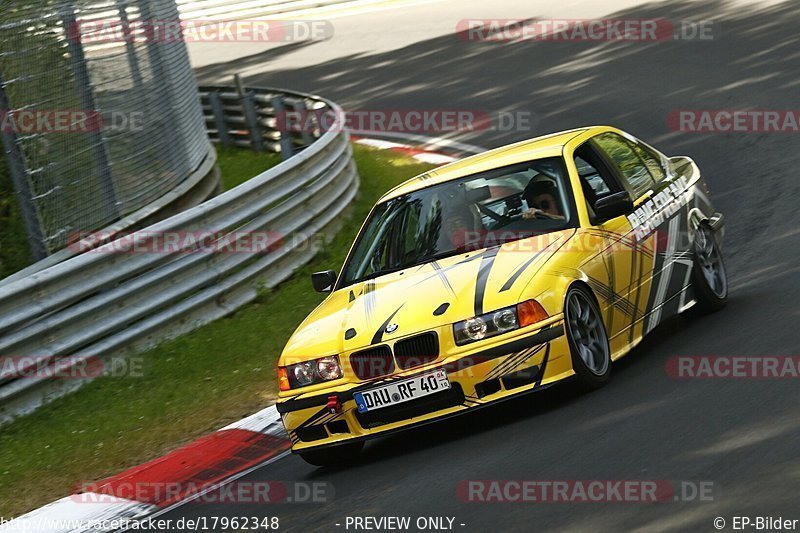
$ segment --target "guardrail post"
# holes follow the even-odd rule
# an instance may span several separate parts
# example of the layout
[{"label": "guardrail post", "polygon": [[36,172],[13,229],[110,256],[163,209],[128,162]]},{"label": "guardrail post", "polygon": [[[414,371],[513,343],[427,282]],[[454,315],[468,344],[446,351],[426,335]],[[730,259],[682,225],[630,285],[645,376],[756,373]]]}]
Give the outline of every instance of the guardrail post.
[{"label": "guardrail post", "polygon": [[[69,36],[66,40],[67,46],[78,88],[78,96],[85,111],[89,113],[96,113],[100,111],[97,107],[94,93],[81,40],[81,34],[75,15],[73,2],[60,2],[60,11],[62,20]],[[98,128],[90,128],[89,134],[89,140],[94,157],[95,166],[99,176],[101,192],[109,218],[115,220],[119,218],[119,210],[109,157],[106,148],[106,141],[101,132]]]},{"label": "guardrail post", "polygon": [[[9,171],[17,197],[31,252],[34,260],[38,261],[48,256],[48,251],[44,244],[44,240],[40,221],[34,204],[25,161],[18,144],[15,131],[10,128],[0,127],[0,134],[2,134],[2,143],[4,147]],[[0,124],[4,123],[5,113],[11,113],[10,105],[5,93],[5,84],[2,72],[0,72]]]},{"label": "guardrail post", "polygon": [[281,156],[282,160],[288,159],[294,155],[294,148],[292,138],[287,126],[288,121],[283,96],[277,95],[271,99],[274,111],[278,124],[277,124],[280,137]]},{"label": "guardrail post", "polygon": [[222,146],[226,147],[230,146],[231,141],[220,96],[218,92],[214,91],[210,91],[208,94],[209,103],[213,113],[215,125],[218,133],[218,139]]},{"label": "guardrail post", "polygon": [[293,106],[295,110],[301,119],[300,130],[303,141],[307,146],[314,142],[314,138],[308,127],[311,122],[310,117],[308,113],[306,104],[304,100],[298,100]]},{"label": "guardrail post", "polygon": [[258,152],[265,152],[264,146],[263,133],[258,117],[258,113],[255,105],[254,92],[246,90],[240,75],[236,74],[234,79],[242,107],[243,113],[250,132],[251,142],[254,150]]},{"label": "guardrail post", "polygon": [[250,131],[251,141],[253,144],[254,150],[258,152],[265,152],[263,137],[263,133],[258,118],[258,114],[255,106],[254,97],[254,93],[248,90],[242,98],[242,104],[244,112]]},{"label": "guardrail post", "polygon": [[143,82],[142,80],[140,66],[134,44],[135,37],[130,28],[130,20],[127,13],[127,5],[129,0],[117,0],[117,4],[120,20],[125,38],[125,42],[126,52],[132,77],[135,85],[141,87]]}]

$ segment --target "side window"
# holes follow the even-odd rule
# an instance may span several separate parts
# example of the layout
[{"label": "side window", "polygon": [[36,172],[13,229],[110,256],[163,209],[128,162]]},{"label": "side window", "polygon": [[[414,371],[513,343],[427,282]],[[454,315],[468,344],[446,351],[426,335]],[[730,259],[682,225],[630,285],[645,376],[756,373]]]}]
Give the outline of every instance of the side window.
[{"label": "side window", "polygon": [[582,181],[586,183],[593,191],[596,197],[601,197],[610,193],[611,191],[607,183],[604,181],[599,172],[594,166],[584,159],[576,155],[575,159],[575,163]]},{"label": "side window", "polygon": [[594,218],[594,205],[597,200],[614,192],[618,192],[621,188],[608,167],[591,144],[587,142],[576,149],[574,160],[580,179],[582,188],[590,216]]},{"label": "side window", "polygon": [[637,198],[655,185],[653,178],[645,165],[629,143],[622,137],[614,133],[606,133],[596,136],[593,140],[597,145],[618,167],[623,173],[623,177],[630,187]]},{"label": "side window", "polygon": [[666,173],[661,163],[661,158],[654,154],[645,146],[638,144],[634,144],[634,149],[646,166],[648,170],[656,182],[662,182],[666,177]]}]

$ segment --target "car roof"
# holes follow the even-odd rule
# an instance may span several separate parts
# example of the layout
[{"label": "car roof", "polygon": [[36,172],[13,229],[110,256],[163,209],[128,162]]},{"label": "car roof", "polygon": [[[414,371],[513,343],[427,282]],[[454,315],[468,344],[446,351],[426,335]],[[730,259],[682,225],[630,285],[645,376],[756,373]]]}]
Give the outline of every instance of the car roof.
[{"label": "car roof", "polygon": [[424,188],[489,170],[541,158],[562,156],[565,146],[569,141],[586,132],[595,129],[603,129],[598,126],[593,126],[559,132],[519,142],[478,154],[435,169],[410,179],[387,192],[378,202],[381,202],[407,194]]}]

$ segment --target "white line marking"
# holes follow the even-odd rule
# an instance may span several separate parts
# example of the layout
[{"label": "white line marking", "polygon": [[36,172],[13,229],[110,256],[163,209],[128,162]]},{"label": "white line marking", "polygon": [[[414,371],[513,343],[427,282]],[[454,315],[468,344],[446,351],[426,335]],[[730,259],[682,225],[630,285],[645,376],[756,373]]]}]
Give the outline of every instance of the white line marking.
[{"label": "white line marking", "polygon": [[441,154],[434,153],[430,153],[426,152],[413,155],[412,157],[417,160],[422,162],[431,164],[436,165],[442,165],[454,162],[458,160],[458,158],[453,157]]},{"label": "white line marking", "polygon": [[288,441],[289,438],[283,426],[281,417],[274,404],[254,414],[220,429],[219,431],[235,429],[245,430],[259,433],[285,437]]},{"label": "white line marking", "polygon": [[379,139],[369,138],[362,138],[355,141],[358,144],[369,146],[381,149],[396,149],[394,148],[405,149],[410,148],[410,146],[403,144],[387,141]]},{"label": "white line marking", "polygon": [[[81,495],[69,496],[51,503],[8,522],[0,526],[0,531],[35,531],[41,533],[68,533],[90,531],[86,528],[90,523],[96,524],[103,520],[126,519],[140,519],[157,510],[157,506],[106,495],[88,493]],[[109,529],[91,529],[91,531],[112,531]]]}]

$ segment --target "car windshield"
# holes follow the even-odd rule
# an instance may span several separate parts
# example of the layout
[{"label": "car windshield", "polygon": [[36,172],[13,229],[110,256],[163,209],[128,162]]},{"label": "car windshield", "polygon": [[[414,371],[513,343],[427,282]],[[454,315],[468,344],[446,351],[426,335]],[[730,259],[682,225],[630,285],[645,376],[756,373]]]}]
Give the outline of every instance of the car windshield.
[{"label": "car windshield", "polygon": [[340,282],[340,287],[445,257],[572,227],[573,214],[569,198],[565,168],[561,158],[547,158],[502,168],[431,186],[391,199],[376,206],[365,224],[347,261]]}]

